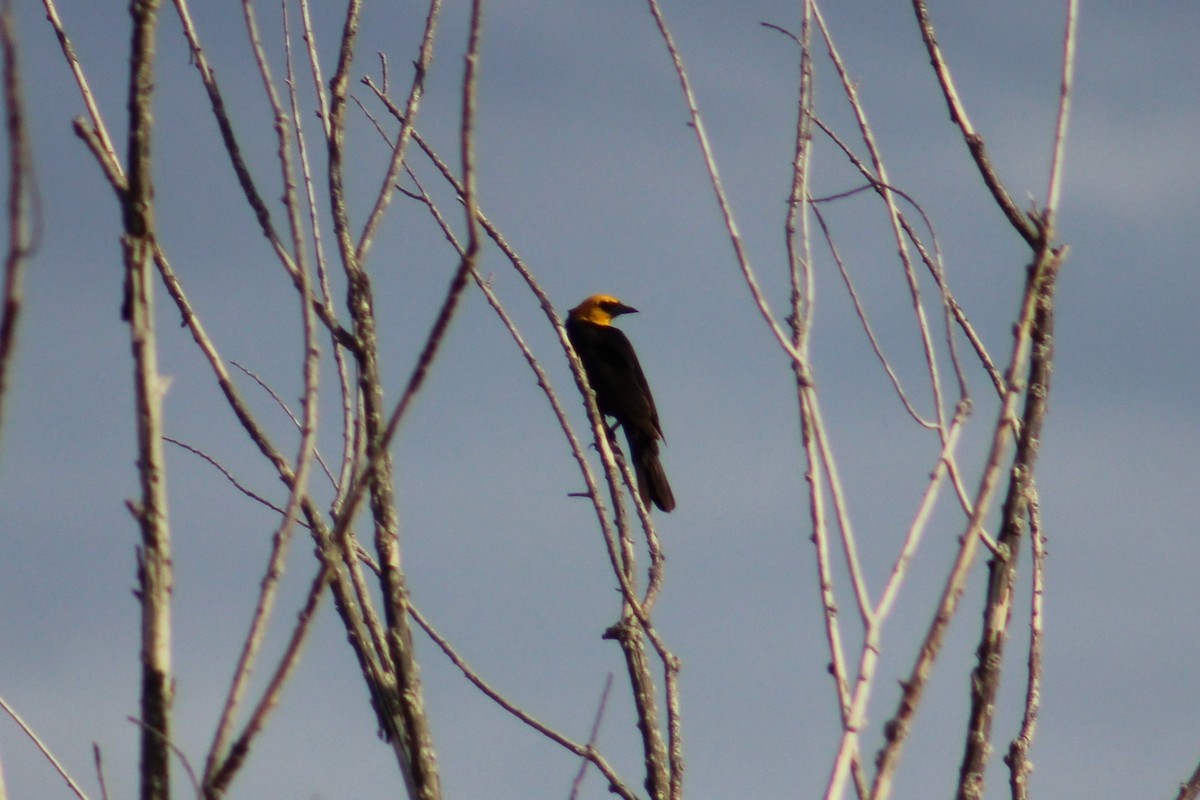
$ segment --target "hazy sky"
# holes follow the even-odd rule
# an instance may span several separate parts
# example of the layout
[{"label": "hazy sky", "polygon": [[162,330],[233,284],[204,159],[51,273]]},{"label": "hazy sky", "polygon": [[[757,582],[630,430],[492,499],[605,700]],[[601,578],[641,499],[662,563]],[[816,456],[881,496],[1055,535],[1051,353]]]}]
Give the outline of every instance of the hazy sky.
[{"label": "hazy sky", "polygon": [[[622,320],[654,388],[667,439],[663,457],[679,509],[655,516],[668,553],[667,585],[656,615],[663,636],[680,658],[688,797],[819,797],[836,747],[836,707],[818,602],[794,385],[788,365],[753,306],[723,230],[671,64],[644,3],[491,2],[486,9],[478,127],[479,201],[564,310],[592,292],[611,292],[643,312]],[[1200,4],[1083,2],[1060,231],[1071,251],[1060,280],[1054,381],[1038,476],[1048,543],[1045,674],[1031,780],[1034,796],[1081,800],[1171,797],[1200,759],[1200,619],[1197,615],[1200,501],[1198,315]],[[24,715],[96,798],[91,742],[101,745],[111,797],[136,793],[138,612],[134,599],[136,527],[123,503],[137,494],[128,331],[120,319],[120,216],[111,191],[70,124],[84,110],[39,3],[16,3],[43,221],[40,247],[29,268],[18,360],[0,434],[0,694]],[[395,448],[404,555],[414,601],[487,679],[542,720],[584,740],[608,671],[617,678],[599,745],[633,784],[639,765],[620,651],[599,637],[620,609],[613,581],[573,461],[533,376],[477,289],[471,289]],[[295,297],[239,192],[172,9],[165,9],[160,33],[155,172],[162,243],[224,356],[253,370],[291,402],[301,391]],[[1028,254],[985,193],[933,80],[908,2],[827,2],[826,16],[872,121],[894,183],[920,202],[935,224],[951,286],[995,355],[1005,354]],[[801,3],[778,0],[663,0],[752,260],[781,320],[788,301],[783,232],[796,102],[797,48],[760,21],[798,29]],[[275,519],[190,453],[168,450],[168,476],[174,543],[178,745],[199,770],[257,590]],[[878,594],[937,451],[902,413],[855,320],[831,258],[818,247],[814,367],[852,506],[865,570]],[[930,9],[964,101],[1012,195],[1023,208],[1045,199],[1065,2],[934,2]],[[231,796],[365,800],[403,795],[390,751],[377,739],[366,693],[337,618],[326,604],[294,681]],[[418,649],[446,797],[566,798],[577,761],[484,700],[424,638]],[[412,367],[457,260],[420,205],[398,196],[371,255],[387,386],[393,400]],[[985,569],[978,563],[915,725],[894,797],[948,797],[957,779]],[[160,303],[162,370],[173,378],[165,405],[168,434],[209,452],[254,489],[280,502],[284,491],[243,435],[166,299]],[[924,409],[930,406],[894,245],[873,200],[864,195],[826,207],[839,244],[897,370]],[[962,527],[945,496],[887,633],[863,751],[873,757]],[[196,3],[192,10],[264,196],[280,196],[273,138],[236,3]],[[115,138],[124,131],[128,19],[123,3],[62,0],[59,8]],[[448,3],[418,127],[453,161],[467,3]],[[393,88],[406,87],[425,12],[421,3],[369,3],[353,77],[380,74],[376,51],[388,53]],[[545,365],[578,424],[583,410],[549,326],[506,261],[491,248],[481,264]],[[1003,752],[1019,724],[1028,566],[1025,560],[989,779],[993,797],[1007,794]],[[0,757],[11,798],[68,797],[62,782],[9,721],[0,717]],[[361,223],[388,152],[355,108],[352,212]],[[313,572],[310,543],[297,540],[270,645],[280,643]],[[978,368],[969,374],[977,407],[960,461],[972,486],[994,410]],[[850,141],[854,130],[828,59],[817,59],[817,113]],[[826,141],[818,138],[812,192],[831,195],[859,183]],[[327,77],[332,71],[343,3],[315,3]],[[237,378],[268,428],[291,452],[294,432],[266,395]],[[321,450],[337,460],[336,405],[325,406]],[[425,160],[412,162],[452,215],[459,211]],[[262,23],[278,56],[277,5],[261,4]],[[589,774],[584,797],[608,797],[603,781]],[[382,118],[364,87],[355,94]]]}]

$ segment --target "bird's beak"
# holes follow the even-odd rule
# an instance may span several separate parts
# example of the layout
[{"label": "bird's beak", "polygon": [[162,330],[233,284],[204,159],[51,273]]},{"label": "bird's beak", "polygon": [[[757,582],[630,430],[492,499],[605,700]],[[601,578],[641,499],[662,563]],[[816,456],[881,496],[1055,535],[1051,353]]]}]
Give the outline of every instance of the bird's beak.
[{"label": "bird's beak", "polygon": [[610,310],[613,316],[631,313],[638,313],[638,309],[624,304],[617,304],[616,306],[611,308]]}]

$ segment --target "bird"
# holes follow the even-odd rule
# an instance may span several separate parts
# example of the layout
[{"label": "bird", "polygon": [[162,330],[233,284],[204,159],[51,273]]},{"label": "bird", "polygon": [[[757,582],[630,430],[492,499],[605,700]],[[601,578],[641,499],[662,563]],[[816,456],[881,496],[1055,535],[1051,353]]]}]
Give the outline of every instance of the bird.
[{"label": "bird", "polygon": [[[624,431],[640,497],[644,506],[649,510],[651,502],[664,512],[673,511],[676,502],[659,458],[659,441],[664,439],[652,393],[635,351],[627,336],[612,324],[614,318],[623,314],[636,313],[637,309],[623,303],[612,295],[596,294],[587,298],[569,311],[565,324],[566,333],[582,364],[602,415],[614,418]],[[610,441],[614,431],[610,428]]]}]

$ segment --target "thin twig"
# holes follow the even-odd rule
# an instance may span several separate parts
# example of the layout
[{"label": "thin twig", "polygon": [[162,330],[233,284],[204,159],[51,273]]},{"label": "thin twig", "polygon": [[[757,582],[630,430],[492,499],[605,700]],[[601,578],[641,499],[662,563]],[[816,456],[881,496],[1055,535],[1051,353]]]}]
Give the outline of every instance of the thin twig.
[{"label": "thin twig", "polygon": [[330,561],[326,560],[322,564],[311,584],[306,600],[300,612],[287,646],[242,731],[214,765],[211,776],[205,776],[205,796],[218,795],[224,791],[248,754],[252,741],[263,729],[270,712],[277,706],[284,686],[298,664],[302,647],[309,633],[331,572]]},{"label": "thin twig", "polygon": [[[255,382],[263,391],[267,393],[288,418],[296,429],[302,431],[304,427],[301,421],[283,399],[269,384],[253,371],[236,361],[230,359],[229,363]],[[316,458],[332,485],[337,486],[336,481],[330,469],[319,452],[314,449]]]},{"label": "thin twig", "polygon": [[1025,708],[1019,733],[1010,744],[1005,760],[1010,772],[1011,800],[1028,800],[1028,776],[1032,769],[1028,754],[1036,728],[1040,704],[1040,688],[1042,672],[1043,605],[1044,585],[1045,539],[1042,530],[1040,508],[1035,481],[1031,481],[1027,489],[1032,559],[1032,572],[1029,621],[1030,635],[1028,648]]},{"label": "thin twig", "polygon": [[85,74],[59,16],[54,0],[43,0],[48,19],[54,31],[92,122],[86,129],[94,138],[97,145],[94,151],[106,173],[111,174],[120,171],[119,159],[111,139],[108,134],[98,107]]},{"label": "thin twig", "polygon": [[[284,203],[292,240],[292,253],[299,279],[300,308],[304,341],[302,368],[304,386],[302,423],[289,414],[300,430],[300,443],[292,471],[295,476],[282,519],[272,537],[272,547],[249,628],[242,646],[205,766],[205,785],[209,784],[220,761],[230,764],[225,751],[241,701],[247,689],[252,670],[263,643],[279,589],[284,565],[291,542],[293,527],[306,489],[313,456],[316,426],[319,351],[317,347],[312,307],[308,300],[312,292],[291,149],[290,120],[276,89],[250,0],[243,0],[243,14],[251,47],[274,118]],[[231,781],[235,766],[222,781],[226,787]],[[285,4],[283,12],[286,39],[287,13]],[[248,725],[248,731],[258,730]],[[261,722],[257,716],[252,722]]]},{"label": "thin twig", "polygon": [[[294,287],[301,291],[305,283],[298,265],[277,231],[266,203],[258,189],[238,143],[215,73],[201,45],[198,32],[192,20],[186,0],[173,0],[179,18],[189,45],[191,56],[210,101],[211,108],[232,166],[245,196],[253,211],[261,229],[283,267],[292,280]],[[337,320],[332,308],[309,292],[306,297],[330,332],[342,345],[353,346],[353,341]]]},{"label": "thin twig", "polygon": [[[587,750],[594,750],[613,682],[613,675],[610,671],[607,676],[586,746]],[[577,800],[590,761],[586,758],[582,758],[578,772],[572,782],[569,800]]]},{"label": "thin twig", "polygon": [[101,796],[101,800],[109,800],[106,782],[104,775],[101,753],[101,749],[97,743],[93,742],[93,754],[97,780],[100,788]]},{"label": "thin twig", "polygon": [[733,213],[732,207],[721,182],[717,166],[682,57],[677,48],[667,25],[658,0],[648,0],[649,9],[670,56],[688,109],[691,126],[695,132],[701,152],[726,229],[729,235],[738,265],[757,308],[781,347],[794,361],[803,362],[801,354],[796,351],[786,331],[776,319],[758,282]]},{"label": "thin twig", "polygon": [[506,711],[537,732],[571,752],[595,765],[608,781],[610,790],[626,800],[637,800],[637,794],[626,787],[610,764],[590,745],[581,745],[538,720],[502,695],[476,672],[435,629],[413,604],[409,603],[407,611],[421,628],[473,685]]},{"label": "thin twig", "polygon": [[[324,248],[321,218],[318,207],[306,137],[304,133],[293,65],[290,30],[287,23],[287,0],[282,0],[284,6],[285,50],[291,121],[295,136],[302,177],[304,183],[309,223],[314,248],[317,279],[321,292],[322,302],[329,307],[333,306],[328,264]],[[356,393],[351,380],[345,350],[335,336],[331,336],[335,364],[339,382],[342,416],[342,437],[343,449],[339,477],[334,480],[318,449],[314,451],[319,462],[339,492],[348,485],[357,451]],[[320,83],[320,68],[315,46],[315,35],[311,28],[307,0],[301,0],[301,15],[311,72],[315,81],[319,115],[323,126],[327,124],[324,88]],[[340,494],[334,498],[332,506],[335,510],[340,502]]]},{"label": "thin twig", "polygon": [[[186,754],[173,742],[164,739],[164,744],[179,760],[183,767],[191,785],[195,797],[201,798],[201,788],[198,782],[196,774]],[[152,729],[143,721],[131,716],[126,718],[128,722],[135,724],[144,732],[154,735],[162,735]]]},{"label": "thin twig", "polygon": [[860,324],[876,356],[892,384],[893,388],[910,417],[923,427],[932,428],[936,426],[922,418],[907,394],[876,336],[852,279],[839,251],[824,215],[813,200],[813,212],[824,237],[828,249],[838,269]]},{"label": "thin twig", "polygon": [[937,79],[949,108],[951,120],[960,128],[964,140],[981,176],[996,202],[1013,227],[1031,247],[1038,247],[1040,236],[1036,228],[1019,209],[1000,180],[988,156],[983,136],[976,131],[958,94],[948,66],[941,52],[925,0],[912,0],[913,9]]},{"label": "thin twig", "polygon": [[285,514],[284,509],[245,486],[226,468],[212,456],[200,449],[172,437],[164,436],[165,441],[189,452],[204,460],[220,472],[233,487],[252,500],[281,515]]},{"label": "thin twig", "polygon": [[[926,248],[904,214],[899,214],[899,221],[909,240],[916,248],[923,262],[938,287],[948,311],[958,326],[967,337],[982,365],[990,377],[998,395],[1003,393],[1002,377],[978,334],[950,290],[941,263],[940,246],[931,221],[920,204],[904,191],[893,185],[882,183],[840,137],[818,117],[814,116],[813,121],[846,156],[849,160],[877,192],[891,192],[907,200],[918,211],[929,230],[933,246],[932,255]],[[953,337],[949,337],[952,361],[960,382],[960,392],[966,397],[965,380],[953,344]],[[839,194],[812,201],[819,202],[836,199]],[[847,195],[858,190],[841,194]]]},{"label": "thin twig", "polygon": [[[394,185],[400,174],[413,126],[416,120],[424,87],[424,80],[433,58],[433,49],[442,0],[431,0],[426,17],[425,27],[417,59],[414,63],[414,74],[404,112],[404,121],[395,142],[391,158],[373,207],[370,212],[359,237],[355,254],[357,262],[362,263],[365,259],[377,228],[390,201]],[[471,69],[472,54],[468,53],[468,69]]]},{"label": "thin twig", "polygon": [[79,785],[69,774],[64,767],[32,728],[3,697],[0,697],[0,707],[17,725],[64,780],[73,794],[81,800],[87,800],[87,795]]},{"label": "thin twig", "polygon": [[904,276],[908,287],[925,359],[937,424],[936,429],[944,435],[946,422],[943,395],[937,359],[916,276],[901,223],[901,215],[892,193],[886,187],[889,182],[885,164],[854,83],[850,78],[818,6],[814,10],[814,18],[820,30],[830,58],[841,81],[843,94],[853,110],[859,129],[860,137],[868,151],[878,179],[876,189],[886,206]]},{"label": "thin twig", "polygon": [[1073,80],[1075,61],[1076,32],[1078,15],[1078,0],[1067,0],[1067,16],[1064,34],[1059,103],[1053,144],[1049,183],[1045,208],[1042,215],[1042,225],[1047,228],[1053,228],[1061,191],[1067,132],[1073,93]]}]

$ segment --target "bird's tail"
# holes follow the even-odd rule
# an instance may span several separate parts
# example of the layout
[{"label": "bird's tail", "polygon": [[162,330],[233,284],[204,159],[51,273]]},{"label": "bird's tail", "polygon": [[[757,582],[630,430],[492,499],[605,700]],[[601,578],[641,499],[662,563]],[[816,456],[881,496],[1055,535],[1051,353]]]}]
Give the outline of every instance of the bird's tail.
[{"label": "bird's tail", "polygon": [[659,452],[657,439],[644,434],[627,430],[627,439],[638,487],[639,494],[644,505],[649,508],[651,501],[664,512],[671,512],[675,507],[675,500],[664,470],[658,456]]}]

